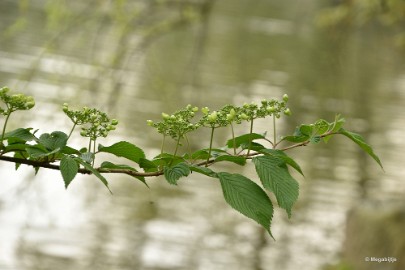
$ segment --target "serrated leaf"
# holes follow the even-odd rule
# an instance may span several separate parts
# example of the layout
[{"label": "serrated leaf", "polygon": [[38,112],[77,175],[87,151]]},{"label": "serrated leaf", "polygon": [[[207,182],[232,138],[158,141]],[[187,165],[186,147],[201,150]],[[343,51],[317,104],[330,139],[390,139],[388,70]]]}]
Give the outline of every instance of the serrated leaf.
[{"label": "serrated leaf", "polygon": [[191,165],[189,167],[191,171],[197,172],[198,173],[203,174],[210,177],[218,178],[217,173],[210,169],[206,167]]},{"label": "serrated leaf", "polygon": [[177,183],[178,179],[182,177],[187,176],[190,174],[190,169],[188,165],[184,163],[180,163],[176,165],[171,167],[165,167],[164,170],[164,175],[166,179],[169,183],[173,185],[177,185]]},{"label": "serrated leaf", "polygon": [[221,155],[215,159],[215,162],[226,161],[234,163],[242,166],[246,164],[246,158],[241,156],[223,155]]},{"label": "serrated leaf", "polygon": [[342,128],[339,131],[339,133],[347,137],[357,144],[378,163],[383,170],[385,170],[384,169],[381,162],[379,158],[374,152],[371,146],[365,142],[364,138],[360,135],[356,133],[350,132]]},{"label": "serrated leaf", "polygon": [[74,158],[74,160],[81,164],[83,167],[92,173],[104,184],[111,194],[113,194],[112,193],[108,186],[108,182],[104,176],[99,173],[101,172],[99,172],[88,163],[85,161],[79,158]]},{"label": "serrated leaf", "polygon": [[[100,169],[121,169],[128,170],[136,172],[138,171],[134,168],[130,166],[123,164],[115,164],[111,162],[105,161],[100,165]],[[148,187],[149,187],[146,182],[145,179],[146,178],[141,176],[137,176],[129,175],[139,180],[143,183]]]},{"label": "serrated leaf", "polygon": [[228,140],[226,144],[228,148],[237,148],[243,144],[247,144],[252,141],[258,139],[263,139],[265,138],[263,135],[255,133],[250,133],[252,134],[246,134],[236,137],[233,139]]},{"label": "serrated leaf", "polygon": [[310,138],[310,142],[316,144],[320,142],[321,138],[319,135],[316,135]]},{"label": "serrated leaf", "polygon": [[39,138],[39,143],[41,144],[47,149],[51,151],[58,149],[61,149],[66,146],[66,145],[68,138],[67,134],[64,133],[60,131],[55,131],[50,134],[46,133],[42,134]]},{"label": "serrated leaf", "polygon": [[62,175],[63,179],[65,183],[65,188],[67,189],[72,180],[74,179],[78,172],[79,167],[76,161],[72,158],[68,156],[65,156],[61,159],[60,164],[60,171]]},{"label": "serrated leaf", "polygon": [[179,156],[175,156],[171,154],[165,153],[164,153],[155,157],[152,161],[153,162],[159,167],[163,168],[165,166],[172,166],[180,163],[185,162],[184,158]]},{"label": "serrated leaf", "polygon": [[256,171],[264,187],[275,194],[278,203],[281,208],[285,209],[287,213],[289,218],[291,217],[291,211],[294,204],[297,201],[299,193],[299,187],[298,183],[290,174],[286,165],[286,163],[280,162],[280,158],[270,156],[266,155],[267,156],[262,156],[254,157],[252,161],[255,165]]},{"label": "serrated leaf", "polygon": [[99,152],[104,152],[113,154],[119,157],[123,157],[136,163],[139,163],[139,159],[141,158],[145,158],[145,155],[143,150],[137,146],[131,143],[125,141],[121,141],[119,142],[114,144],[110,146],[104,147],[106,146],[99,145]]},{"label": "serrated leaf", "polygon": [[282,160],[283,161],[279,164],[282,165],[285,163],[289,165],[299,172],[300,174],[304,176],[304,175],[298,163],[293,159],[286,154],[284,153],[286,152],[276,149],[264,149],[259,152],[266,155],[270,155],[276,158],[278,158]]},{"label": "serrated leaf", "polygon": [[18,129],[5,133],[4,138],[2,139],[17,138],[24,141],[32,141],[36,139],[36,137],[29,131],[33,129],[31,128],[18,128]]},{"label": "serrated leaf", "polygon": [[217,174],[220,181],[224,197],[227,203],[232,207],[247,217],[254,220],[265,228],[272,237],[270,227],[273,214],[273,206],[271,201],[265,192],[254,182],[242,175],[238,174],[232,174],[224,172],[221,172]]}]

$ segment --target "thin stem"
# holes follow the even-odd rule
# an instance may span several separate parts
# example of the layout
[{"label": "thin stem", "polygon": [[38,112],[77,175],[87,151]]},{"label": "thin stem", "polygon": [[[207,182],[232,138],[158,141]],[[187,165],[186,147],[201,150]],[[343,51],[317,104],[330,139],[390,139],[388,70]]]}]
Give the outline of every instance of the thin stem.
[{"label": "thin stem", "polygon": [[249,156],[250,152],[250,150],[252,143],[251,136],[253,132],[253,119],[254,121],[253,117],[251,120],[250,131],[250,137],[248,149],[246,156]]},{"label": "thin stem", "polygon": [[90,137],[89,140],[88,152],[91,152],[91,148],[92,140]]},{"label": "thin stem", "polygon": [[273,115],[273,149],[275,149],[277,145],[276,139],[277,141],[276,125],[276,117],[274,113]]},{"label": "thin stem", "polygon": [[163,133],[163,137],[161,145],[161,154],[163,154],[165,142],[166,135],[164,134]]},{"label": "thin stem", "polygon": [[236,141],[234,133],[234,128],[232,123],[230,123],[232,133],[233,145],[234,155],[238,154],[236,152]]},{"label": "thin stem", "polygon": [[74,124],[69,134],[67,139],[69,139],[71,136],[77,124],[78,123],[74,123]]},{"label": "thin stem", "polygon": [[190,159],[192,154],[191,151],[190,144],[188,138],[189,137],[185,134],[184,136],[187,144],[187,149]]},{"label": "thin stem", "polygon": [[8,111],[5,121],[5,122],[3,126],[2,134],[0,138],[0,146],[3,146],[3,140],[5,133],[7,124],[10,116],[12,112],[9,108]]},{"label": "thin stem", "polygon": [[94,155],[92,162],[92,166],[94,166],[95,161],[96,147],[96,139],[94,139],[93,142],[93,157]]},{"label": "thin stem", "polygon": [[171,166],[174,160],[174,159],[176,156],[180,142],[181,136],[182,135],[178,134],[178,137],[176,145],[174,154],[172,159],[169,164],[169,166]]},{"label": "thin stem", "polygon": [[214,133],[215,127],[212,126],[211,128],[211,132],[210,143],[208,156],[206,161],[206,165],[204,166],[208,167],[209,162],[211,155],[213,140]]}]

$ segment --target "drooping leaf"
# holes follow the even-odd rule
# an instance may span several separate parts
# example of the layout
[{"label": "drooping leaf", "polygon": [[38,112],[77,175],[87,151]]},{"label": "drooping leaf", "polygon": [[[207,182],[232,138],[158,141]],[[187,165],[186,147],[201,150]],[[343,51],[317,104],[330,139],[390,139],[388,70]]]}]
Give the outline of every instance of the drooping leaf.
[{"label": "drooping leaf", "polygon": [[176,165],[171,167],[165,167],[164,170],[164,175],[166,179],[169,183],[173,185],[177,185],[177,183],[178,179],[182,177],[187,176],[190,174],[190,170],[189,166],[185,163],[180,163]]},{"label": "drooping leaf", "polygon": [[4,153],[13,152],[24,152],[26,148],[28,145],[24,143],[17,143],[13,144],[10,144],[5,147],[4,152]]},{"label": "drooping leaf", "polygon": [[287,167],[285,162],[279,162],[282,160],[280,158],[268,155],[255,157],[252,160],[255,165],[256,171],[264,187],[275,194],[278,203],[281,208],[285,209],[287,213],[289,218],[291,217],[291,211],[294,204],[297,201],[299,193],[299,187],[298,183],[290,174]]},{"label": "drooping leaf", "polygon": [[16,128],[18,129],[5,133],[5,134],[3,139],[16,138],[17,138],[24,141],[32,141],[36,139],[36,137],[29,131],[33,129],[31,128]]},{"label": "drooping leaf", "polygon": [[82,153],[78,150],[68,146],[64,146],[61,150],[61,153],[68,155],[79,155]]},{"label": "drooping leaf", "polygon": [[136,163],[139,163],[139,159],[141,158],[145,158],[145,155],[143,150],[137,146],[131,143],[125,141],[121,141],[119,142],[114,144],[110,146],[104,147],[106,146],[99,145],[99,152],[104,152],[113,154],[119,157],[123,157],[132,161]]},{"label": "drooping leaf", "polygon": [[47,150],[42,144],[37,144],[35,145],[31,145],[26,147],[26,151],[29,155],[32,158],[38,160],[48,160],[48,157],[50,157],[56,154],[59,150],[60,149],[56,149],[52,151]]},{"label": "drooping leaf", "polygon": [[161,154],[160,154],[153,159],[152,162],[154,162],[158,167],[162,168],[165,166],[169,166],[169,167],[180,163],[185,162],[185,160],[184,158],[179,156],[175,156],[171,154],[165,153]]},{"label": "drooping leaf", "polygon": [[242,149],[246,150],[249,149],[255,151],[260,151],[261,149],[265,149],[265,147],[261,144],[254,142],[250,142],[252,143],[243,143],[240,145]]},{"label": "drooping leaf", "polygon": [[246,158],[241,156],[223,155],[221,155],[215,159],[215,162],[224,161],[226,161],[234,163],[242,166],[246,164]]},{"label": "drooping leaf", "polygon": [[158,165],[152,161],[145,158],[140,158],[139,160],[139,164],[140,168],[144,169],[145,172],[154,172],[158,171]]},{"label": "drooping leaf", "polygon": [[189,167],[191,171],[195,172],[211,177],[218,178],[217,173],[212,170],[209,168],[200,166],[190,165]]},{"label": "drooping leaf", "polygon": [[85,161],[79,158],[74,158],[74,160],[81,164],[83,167],[92,173],[101,180],[102,183],[104,184],[111,194],[113,194],[112,193],[108,186],[108,182],[104,176],[99,173],[101,172],[99,172],[88,163]]},{"label": "drooping leaf", "polygon": [[224,197],[227,203],[236,210],[248,217],[254,220],[264,227],[273,238],[270,228],[273,213],[273,206],[271,201],[265,192],[254,182],[242,175],[238,174],[232,174],[224,172],[221,172],[217,174],[220,181]]},{"label": "drooping leaf", "polygon": [[254,140],[259,139],[263,139],[265,138],[263,135],[255,133],[251,133],[253,134],[246,134],[236,137],[233,139],[228,140],[226,144],[228,148],[238,148],[242,144],[246,144]]},{"label": "drooping leaf", "polygon": [[77,163],[74,159],[69,156],[66,155],[61,159],[60,164],[60,171],[62,175],[63,179],[65,183],[65,188],[67,189],[72,180],[74,179],[78,172],[79,167]]},{"label": "drooping leaf", "polygon": [[304,176],[304,175],[298,163],[293,159],[286,154],[284,153],[286,152],[276,149],[264,149],[260,151],[260,152],[266,155],[270,155],[276,158],[278,158],[282,160],[283,161],[279,164],[282,165],[285,163],[289,165],[299,172],[300,174]]},{"label": "drooping leaf", "polygon": [[364,138],[360,135],[356,133],[350,132],[342,128],[339,131],[339,133],[347,137],[357,144],[378,163],[383,170],[385,170],[384,169],[381,162],[379,158],[374,152],[371,146],[365,142]]},{"label": "drooping leaf", "polygon": [[[134,168],[130,166],[123,164],[115,164],[111,162],[105,161],[100,165],[101,170],[102,169],[121,169],[128,170],[136,172],[138,171]],[[141,176],[139,176],[129,175],[139,180],[143,183],[148,187],[148,186],[145,180],[145,177]]]},{"label": "drooping leaf", "polygon": [[43,145],[47,149],[51,151],[65,147],[68,139],[68,135],[63,132],[59,131],[55,131],[50,134],[46,133],[42,134],[39,138],[39,143]]}]

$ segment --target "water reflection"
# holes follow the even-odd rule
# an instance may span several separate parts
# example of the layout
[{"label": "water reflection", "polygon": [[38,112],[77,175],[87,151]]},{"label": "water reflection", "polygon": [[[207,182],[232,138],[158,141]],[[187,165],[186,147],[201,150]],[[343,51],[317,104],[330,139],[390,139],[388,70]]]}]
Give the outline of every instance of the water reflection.
[{"label": "water reflection", "polygon": [[[53,26],[45,26],[47,14],[41,1],[34,2],[25,16],[33,22],[12,36],[9,28],[19,15],[15,2],[1,1],[0,8],[3,34],[0,49],[0,81],[36,97],[38,105],[34,116],[21,114],[18,123],[41,128],[41,132],[69,129],[68,122],[60,121],[59,105],[65,101],[107,109],[123,122],[114,141],[125,139],[149,148],[148,156],[156,154],[160,137],[145,126],[145,119],[158,119],[161,111],[170,112],[189,103],[217,108],[226,103],[244,103],[289,93],[294,116],[281,124],[281,130],[292,130],[300,122],[312,122],[320,117],[331,120],[338,111],[348,118],[348,127],[363,134],[382,158],[386,173],[382,173],[376,164],[343,138],[336,138],[326,145],[309,147],[291,153],[303,167],[305,179],[296,174],[301,184],[300,199],[290,221],[281,210],[276,212],[272,230],[278,241],[271,241],[257,225],[225,206],[217,181],[197,176],[181,181],[178,187],[168,186],[162,178],[149,179],[150,190],[132,178],[110,177],[113,197],[93,177],[80,177],[65,191],[58,172],[41,171],[34,179],[32,168],[27,168],[14,172],[12,164],[1,164],[0,179],[2,186],[0,194],[0,269],[175,269],[321,269],[322,265],[337,263],[345,235],[346,213],[352,206],[364,201],[404,201],[405,187],[401,168],[403,143],[404,66],[399,54],[382,39],[379,30],[371,30],[370,35],[350,31],[337,37],[334,33],[316,29],[310,22],[318,10],[317,4],[308,5],[305,10],[297,9],[287,1],[207,1],[185,3],[181,1],[100,1],[100,8],[94,8],[94,0],[85,5],[78,1],[70,1],[72,13],[56,19]],[[193,136],[194,147],[209,145],[204,131]],[[262,122],[256,126],[257,132],[269,130],[269,123]],[[221,145],[227,136],[224,132],[216,138],[215,144]],[[238,169],[254,178],[252,167]],[[116,2],[126,3],[130,6],[114,6]],[[238,126],[237,133],[247,127]],[[80,144],[78,136],[73,143]]]}]

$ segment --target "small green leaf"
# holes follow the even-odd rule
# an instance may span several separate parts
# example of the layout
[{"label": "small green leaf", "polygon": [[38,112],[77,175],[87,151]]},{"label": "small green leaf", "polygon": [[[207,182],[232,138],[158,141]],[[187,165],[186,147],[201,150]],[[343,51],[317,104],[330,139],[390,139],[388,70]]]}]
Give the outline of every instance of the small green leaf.
[{"label": "small green leaf", "polygon": [[101,181],[107,188],[110,192],[112,195],[112,193],[108,186],[108,182],[104,176],[99,173],[101,172],[98,171],[90,165],[90,164],[83,160],[79,158],[74,158],[75,161],[79,163],[86,169],[92,173],[101,180]]},{"label": "small green leaf", "polygon": [[189,166],[185,163],[180,163],[176,165],[171,167],[165,167],[164,170],[164,175],[166,179],[169,183],[173,185],[177,185],[177,183],[178,179],[184,176],[188,176],[190,174],[190,170]]},{"label": "small green leaf", "polygon": [[224,172],[221,172],[217,174],[220,181],[224,197],[227,203],[232,207],[247,217],[253,219],[265,228],[272,237],[270,227],[273,214],[273,206],[271,201],[265,192],[254,182],[242,175],[238,174],[232,174]]},{"label": "small green leaf", "polygon": [[[116,164],[106,161],[101,164],[100,169],[119,169],[128,170],[136,172],[138,171],[134,168],[130,166],[122,164]],[[136,176],[130,175],[144,183],[148,188],[148,186],[145,180],[145,177],[140,176]]]},{"label": "small green leaf", "polygon": [[312,125],[308,125],[304,124],[299,127],[300,136],[301,135],[311,136],[312,135],[314,126]]},{"label": "small green leaf", "polygon": [[309,136],[305,135],[292,135],[288,136],[285,136],[281,139],[283,140],[295,143],[305,142],[305,141],[309,140]]},{"label": "small green leaf", "polygon": [[90,164],[92,163],[95,157],[94,153],[88,152],[84,152],[86,153],[81,153],[80,155],[80,159],[81,159]]},{"label": "small green leaf", "polygon": [[121,141],[119,142],[114,144],[110,146],[105,147],[101,145],[99,145],[99,152],[104,152],[113,154],[119,157],[123,157],[132,161],[136,163],[139,163],[140,158],[145,158],[145,155],[143,150],[135,145],[131,143],[125,141]]},{"label": "small green leaf", "polygon": [[226,161],[234,163],[242,166],[246,164],[246,158],[242,156],[223,155],[222,155],[215,159],[215,162]]},{"label": "small green leaf", "polygon": [[247,144],[252,141],[258,139],[265,139],[265,137],[263,135],[255,133],[250,133],[252,134],[246,134],[236,137],[233,139],[228,140],[226,144],[228,148],[237,148],[243,144]]},{"label": "small green leaf", "polygon": [[24,141],[32,141],[36,139],[36,137],[29,131],[33,129],[31,128],[18,128],[18,129],[5,133],[4,138],[2,139],[16,138],[20,139]]},{"label": "small green leaf", "polygon": [[154,163],[154,162],[144,158],[140,158],[139,160],[139,164],[140,168],[144,169],[145,172],[154,172],[158,171],[158,165]]},{"label": "small green leaf", "polygon": [[350,139],[358,145],[368,154],[380,165],[380,166],[384,171],[384,169],[381,162],[379,158],[374,152],[371,146],[365,142],[364,138],[360,135],[356,133],[350,132],[342,128],[339,131],[340,134],[344,135]]},{"label": "small green leaf", "polygon": [[217,173],[210,169],[206,167],[191,165],[189,167],[191,171],[197,172],[198,173],[203,174],[210,177],[218,178],[218,177]]},{"label": "small green leaf", "polygon": [[291,217],[291,211],[294,204],[298,198],[299,192],[299,187],[298,183],[290,174],[286,165],[283,161],[282,163],[280,158],[268,155],[255,157],[252,160],[255,165],[256,171],[264,187],[275,194],[278,203],[281,208],[285,209],[287,213],[289,218]]},{"label": "small green leaf", "polygon": [[45,146],[45,148],[51,151],[58,149],[61,149],[66,146],[66,145],[68,138],[67,134],[64,133],[60,131],[55,131],[50,134],[46,133],[42,134],[39,138],[39,143]]},{"label": "small green leaf", "polygon": [[78,172],[79,167],[77,163],[74,159],[69,156],[66,155],[61,159],[60,164],[60,169],[63,179],[65,183],[65,187],[67,190],[67,188],[73,179],[74,179]]},{"label": "small green leaf", "polygon": [[310,138],[310,142],[316,144],[320,142],[321,138],[319,135],[316,135]]},{"label": "small green leaf", "polygon": [[330,123],[323,119],[320,119],[314,123],[316,129],[315,130],[317,134],[321,135],[328,131],[330,126]]}]

